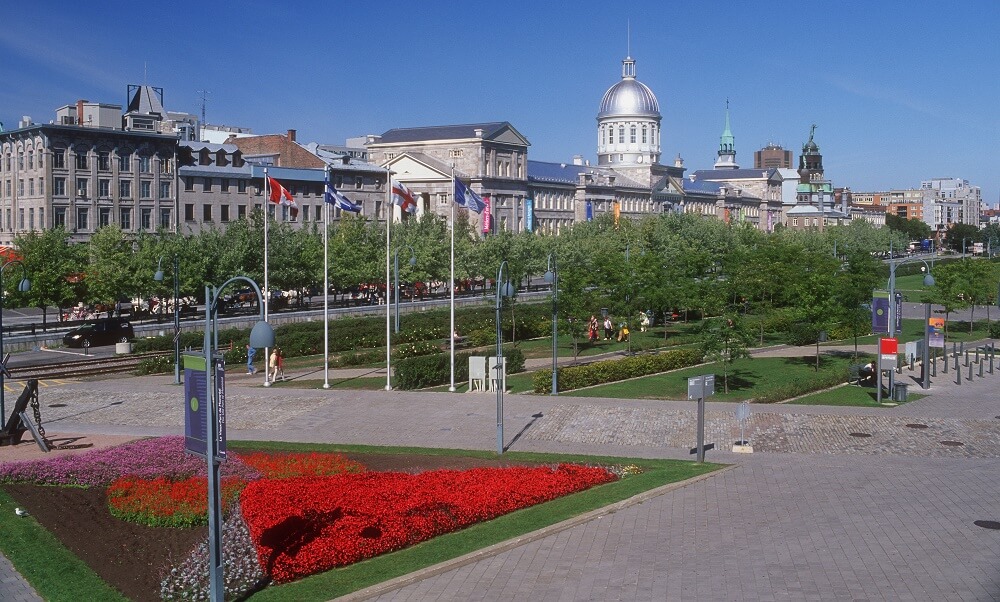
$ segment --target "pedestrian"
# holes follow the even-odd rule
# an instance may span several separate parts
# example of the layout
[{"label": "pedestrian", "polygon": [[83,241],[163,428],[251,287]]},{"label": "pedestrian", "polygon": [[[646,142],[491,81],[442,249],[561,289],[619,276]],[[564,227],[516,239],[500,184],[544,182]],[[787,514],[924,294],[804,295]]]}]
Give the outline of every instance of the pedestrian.
[{"label": "pedestrian", "polygon": [[256,370],[254,366],[254,360],[256,353],[256,349],[250,346],[249,342],[246,346],[247,360],[247,374],[252,375],[256,373]]},{"label": "pedestrian", "polygon": [[277,371],[276,378],[278,375],[283,382],[284,380],[283,366],[284,360],[283,351],[279,348],[277,348],[278,356],[277,367]]},{"label": "pedestrian", "polygon": [[279,368],[279,351],[276,346],[272,351],[272,352],[269,358],[268,369],[268,377],[271,382],[276,382]]},{"label": "pedestrian", "polygon": [[610,316],[606,316],[603,323],[604,331],[604,340],[611,340],[613,329],[613,325]]},{"label": "pedestrian", "polygon": [[589,341],[592,343],[597,341],[598,337],[598,322],[596,316],[592,315],[589,322],[588,329]]}]

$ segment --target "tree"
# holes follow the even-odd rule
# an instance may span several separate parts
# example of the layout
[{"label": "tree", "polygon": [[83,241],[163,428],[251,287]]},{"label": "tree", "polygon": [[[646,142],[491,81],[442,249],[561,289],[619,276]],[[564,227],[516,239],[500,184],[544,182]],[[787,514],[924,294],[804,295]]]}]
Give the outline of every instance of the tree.
[{"label": "tree", "polygon": [[718,361],[722,363],[723,369],[724,392],[729,393],[728,378],[731,364],[738,359],[750,357],[749,349],[753,343],[753,334],[746,329],[744,321],[738,312],[732,312],[721,316],[707,319],[703,322],[700,332],[701,349],[707,361]]},{"label": "tree", "polygon": [[[947,231],[944,239],[944,243],[946,247],[961,253],[971,251],[970,244],[981,241],[979,229],[971,224],[957,223],[951,226]],[[963,242],[966,246],[963,252]]]},{"label": "tree", "polygon": [[905,218],[895,215],[886,213],[886,225],[889,229],[903,233],[909,241],[923,240],[931,237],[932,231],[930,226],[923,221],[915,218]]},{"label": "tree", "polygon": [[123,297],[130,297],[137,293],[134,276],[140,269],[136,262],[131,241],[127,240],[119,225],[111,225],[100,228],[92,237],[88,245],[88,265],[86,272],[87,300],[91,303],[97,303],[112,306]]},{"label": "tree", "polygon": [[[76,289],[68,279],[69,275],[80,272],[82,263],[79,259],[78,249],[83,247],[72,247],[69,242],[69,234],[61,228],[38,232],[33,231],[15,237],[15,245],[22,257],[22,261],[31,284],[30,290],[21,297],[24,303],[42,309],[43,330],[47,322],[47,307],[51,305],[60,310],[75,301]],[[14,286],[13,290],[17,291],[17,284],[20,280],[20,275],[12,271]]]}]

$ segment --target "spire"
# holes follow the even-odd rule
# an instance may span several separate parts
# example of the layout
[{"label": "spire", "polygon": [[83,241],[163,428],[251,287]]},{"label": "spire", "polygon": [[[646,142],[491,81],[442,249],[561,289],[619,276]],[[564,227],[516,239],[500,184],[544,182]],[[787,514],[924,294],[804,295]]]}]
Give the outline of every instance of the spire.
[{"label": "spire", "polygon": [[720,138],[720,147],[718,153],[718,159],[715,165],[715,169],[738,169],[739,167],[735,160],[736,153],[735,148],[735,140],[731,130],[729,112],[729,101],[727,98],[726,102],[725,125],[724,131]]}]

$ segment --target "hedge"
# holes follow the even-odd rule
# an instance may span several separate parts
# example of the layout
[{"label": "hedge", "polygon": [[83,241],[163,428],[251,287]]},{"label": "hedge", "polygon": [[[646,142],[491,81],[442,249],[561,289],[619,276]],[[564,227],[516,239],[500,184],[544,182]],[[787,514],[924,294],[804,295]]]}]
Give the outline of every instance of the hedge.
[{"label": "hedge", "polygon": [[[622,359],[606,360],[584,365],[558,368],[558,391],[565,391],[669,371],[701,363],[703,359],[701,352],[693,349],[681,349],[646,355],[628,357]],[[551,370],[538,370],[532,375],[533,391],[540,394],[551,391]]]},{"label": "hedge", "polygon": [[[395,386],[400,389],[409,390],[430,387],[449,383],[451,377],[450,354],[446,353],[413,357],[394,363]],[[522,351],[515,347],[504,350],[507,366],[507,375],[524,371],[525,358]],[[455,354],[455,382],[460,383],[468,380],[468,358],[475,354],[464,352]]]}]

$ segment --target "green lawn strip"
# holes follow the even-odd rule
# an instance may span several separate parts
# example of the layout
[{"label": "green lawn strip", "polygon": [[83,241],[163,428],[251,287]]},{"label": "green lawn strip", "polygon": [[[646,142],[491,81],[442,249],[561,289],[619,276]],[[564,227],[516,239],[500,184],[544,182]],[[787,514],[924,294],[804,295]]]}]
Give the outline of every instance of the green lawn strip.
[{"label": "green lawn strip", "polygon": [[[976,320],[973,331],[969,332],[968,322],[957,323],[952,321],[947,324],[947,342],[964,342],[982,340],[989,338],[988,328],[985,319],[985,312],[976,312],[984,314],[982,320]],[[924,336],[924,318],[914,319],[903,318],[902,323],[902,331],[897,337],[900,342],[922,340]],[[876,344],[879,337],[875,335],[869,335],[858,338],[858,345],[871,345]],[[842,341],[842,344],[853,344],[853,339]],[[934,314],[934,317],[943,317],[943,314]]]},{"label": "green lawn strip", "polygon": [[[384,390],[386,381],[385,377],[337,377],[332,375],[329,379],[330,389],[349,390]],[[302,389],[323,389],[324,380],[320,378],[295,378],[283,381],[280,380],[272,383],[271,387]]]},{"label": "green lawn strip", "polygon": [[[871,387],[860,387],[853,384],[840,387],[807,395],[788,401],[788,405],[817,405],[840,406],[871,407],[882,407],[876,401],[876,390]],[[910,393],[906,401],[914,401],[927,395],[916,393]],[[882,401],[891,402],[887,394]]]},{"label": "green lawn strip", "polygon": [[[576,396],[661,399],[687,400],[687,378],[706,374],[715,373],[716,392],[711,401],[740,401],[760,396],[769,390],[815,379],[815,359],[810,357],[759,357],[738,360],[729,366],[729,393],[724,393],[723,366],[717,363],[692,367],[671,372],[577,390],[567,393]],[[840,370],[846,374],[847,368],[853,361],[850,357],[823,355],[821,359],[821,373]]]},{"label": "green lawn strip", "polygon": [[[537,530],[595,509],[601,508],[663,485],[684,480],[719,469],[722,465],[702,464],[673,460],[657,460],[516,452],[503,455],[510,460],[551,463],[556,462],[581,462],[589,464],[612,465],[635,464],[643,469],[643,473],[626,477],[621,480],[517,511],[419,544],[396,552],[306,578],[293,583],[269,587],[249,598],[256,601],[325,600],[350,593]],[[491,452],[410,448],[381,448],[331,445],[326,447],[328,451],[353,451],[368,453],[426,453],[480,457],[497,457]],[[290,449],[287,443],[239,442],[238,446],[274,449]],[[319,446],[309,444],[308,449],[315,449]]]},{"label": "green lawn strip", "polygon": [[17,502],[0,488],[0,549],[18,571],[32,586],[43,599],[51,602],[88,600],[127,601],[121,594],[107,584],[82,561],[78,558],[32,517],[17,517],[14,511]]}]

